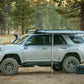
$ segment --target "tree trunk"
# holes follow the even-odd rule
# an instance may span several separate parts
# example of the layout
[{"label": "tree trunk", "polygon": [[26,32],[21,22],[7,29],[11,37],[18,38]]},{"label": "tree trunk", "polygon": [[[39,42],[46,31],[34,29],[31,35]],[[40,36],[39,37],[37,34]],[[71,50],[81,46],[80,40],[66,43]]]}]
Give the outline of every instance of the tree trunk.
[{"label": "tree trunk", "polygon": [[5,24],[3,25],[4,29],[4,34],[6,34],[6,31]]},{"label": "tree trunk", "polygon": [[10,34],[10,28],[8,28],[8,34]]},{"label": "tree trunk", "polygon": [[42,29],[42,22],[40,14],[39,13],[36,15],[37,23],[37,27],[41,29]]},{"label": "tree trunk", "polygon": [[[41,15],[37,12],[36,16],[37,22],[37,27],[41,29],[42,29],[42,22]],[[40,0],[37,0],[37,10],[39,10],[40,12],[39,7]]]},{"label": "tree trunk", "polygon": [[22,28],[21,26],[22,32],[22,36],[24,33],[24,25],[22,23]]},{"label": "tree trunk", "polygon": [[[10,14],[10,6],[11,8],[10,3],[9,1],[7,9],[8,11],[8,19],[10,17],[9,12]],[[8,24],[8,34],[10,34],[10,23],[11,23],[9,19]]]},{"label": "tree trunk", "polygon": [[22,24],[21,28],[22,30],[22,34],[24,34],[24,19],[22,15]]},{"label": "tree trunk", "polygon": [[84,30],[84,2],[81,2],[81,30]]}]

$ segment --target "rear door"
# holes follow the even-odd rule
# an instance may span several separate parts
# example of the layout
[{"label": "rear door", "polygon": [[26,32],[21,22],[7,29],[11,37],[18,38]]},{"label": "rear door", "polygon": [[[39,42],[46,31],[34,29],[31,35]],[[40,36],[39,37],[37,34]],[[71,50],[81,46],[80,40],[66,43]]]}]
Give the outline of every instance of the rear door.
[{"label": "rear door", "polygon": [[[60,60],[64,55],[67,49],[67,44],[62,35],[54,35],[54,40],[53,53],[53,61],[60,61]],[[51,46],[49,46],[48,51],[49,59],[52,59],[51,50]]]}]

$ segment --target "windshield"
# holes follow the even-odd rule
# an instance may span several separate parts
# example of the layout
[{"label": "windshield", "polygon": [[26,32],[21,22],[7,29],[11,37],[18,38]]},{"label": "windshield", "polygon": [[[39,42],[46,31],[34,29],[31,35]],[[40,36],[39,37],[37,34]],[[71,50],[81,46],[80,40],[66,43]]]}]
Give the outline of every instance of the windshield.
[{"label": "windshield", "polygon": [[13,44],[22,44],[24,41],[29,35],[26,35],[21,37]]},{"label": "windshield", "polygon": [[80,36],[69,36],[72,41],[77,44],[78,43],[84,43],[84,41],[82,37]]}]

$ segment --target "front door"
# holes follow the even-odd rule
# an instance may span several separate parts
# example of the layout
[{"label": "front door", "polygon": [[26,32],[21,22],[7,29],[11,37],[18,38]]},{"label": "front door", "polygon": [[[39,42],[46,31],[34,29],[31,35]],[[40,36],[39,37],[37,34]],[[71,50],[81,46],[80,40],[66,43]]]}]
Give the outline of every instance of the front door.
[{"label": "front door", "polygon": [[43,61],[47,61],[49,59],[48,54],[48,46],[46,45],[47,43],[47,35],[37,35],[30,37],[30,40],[29,38],[27,42],[31,43],[30,44],[26,46],[24,46],[24,60],[25,62],[30,61],[40,61],[38,62]]}]

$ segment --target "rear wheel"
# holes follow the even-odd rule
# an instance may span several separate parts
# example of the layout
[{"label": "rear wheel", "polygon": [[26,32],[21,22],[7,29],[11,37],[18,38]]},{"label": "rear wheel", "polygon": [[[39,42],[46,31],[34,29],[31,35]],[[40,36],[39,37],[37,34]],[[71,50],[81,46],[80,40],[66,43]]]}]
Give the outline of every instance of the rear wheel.
[{"label": "rear wheel", "polygon": [[79,60],[75,57],[70,56],[66,58],[64,59],[66,60],[64,60],[62,65],[64,70],[69,73],[77,72],[76,71],[76,66],[79,65]]},{"label": "rear wheel", "polygon": [[11,58],[8,58],[4,60],[1,64],[1,72],[6,75],[12,75],[16,74],[16,73],[18,70],[18,63],[15,59]]}]

